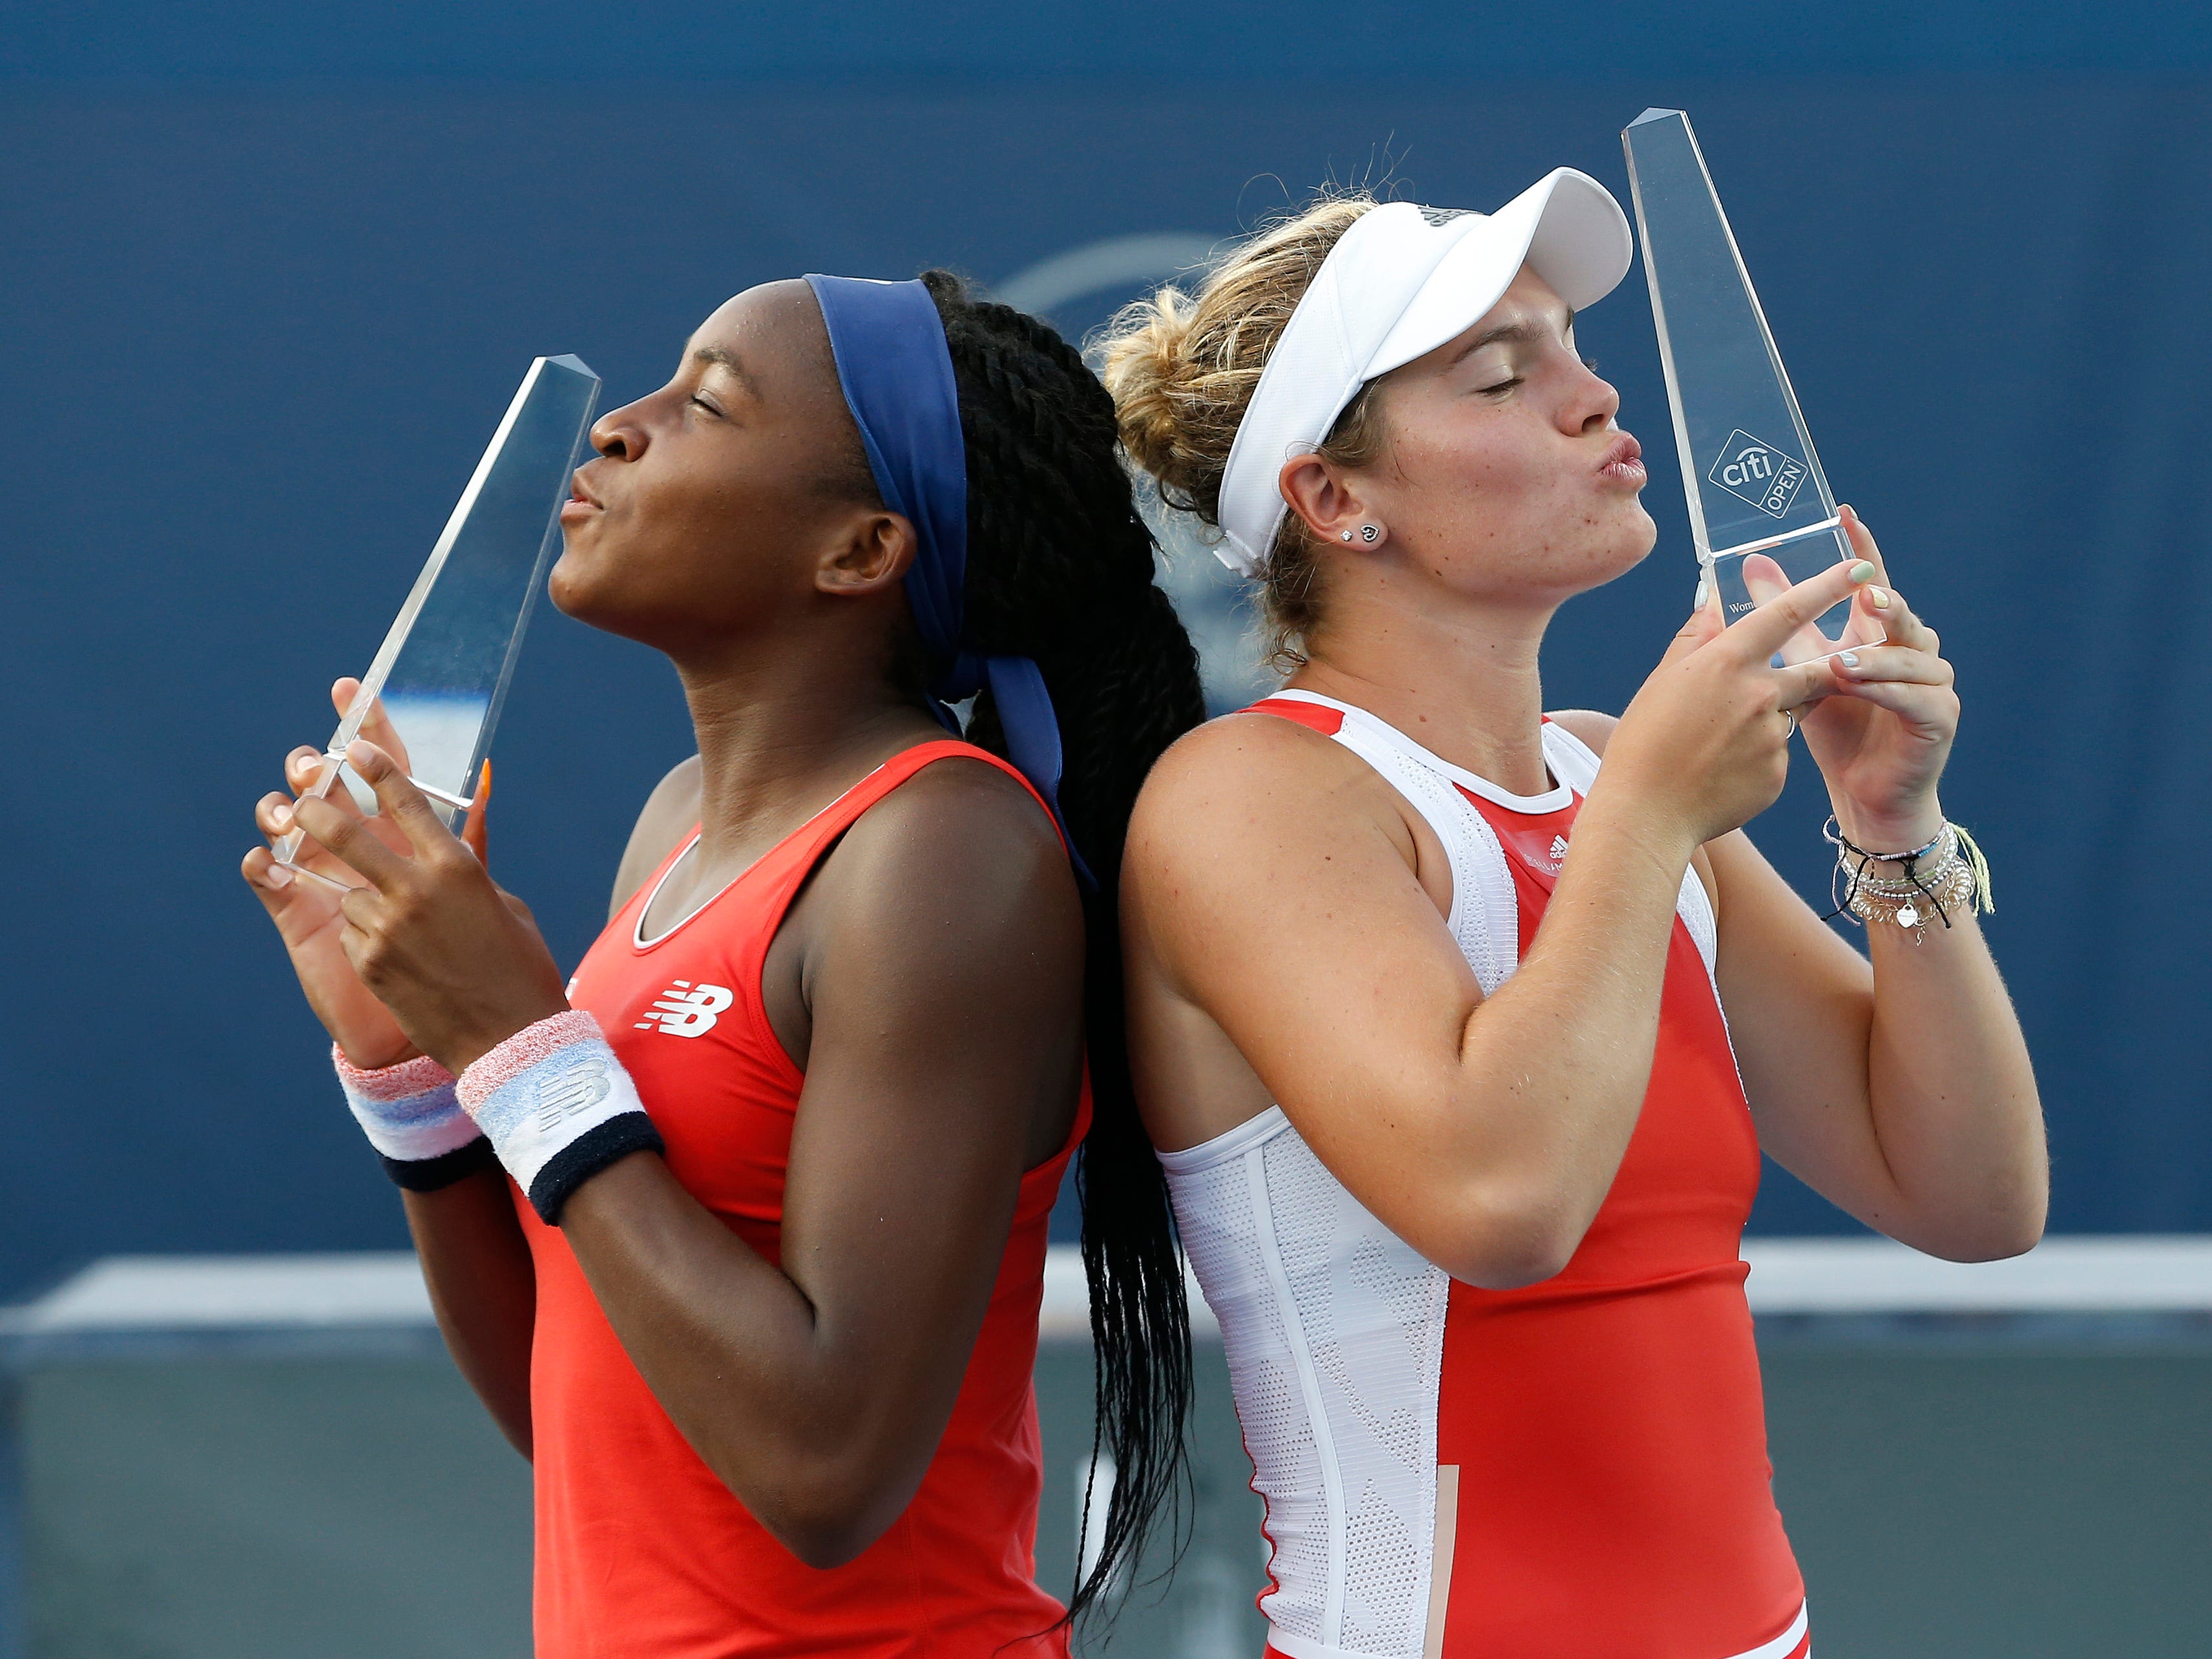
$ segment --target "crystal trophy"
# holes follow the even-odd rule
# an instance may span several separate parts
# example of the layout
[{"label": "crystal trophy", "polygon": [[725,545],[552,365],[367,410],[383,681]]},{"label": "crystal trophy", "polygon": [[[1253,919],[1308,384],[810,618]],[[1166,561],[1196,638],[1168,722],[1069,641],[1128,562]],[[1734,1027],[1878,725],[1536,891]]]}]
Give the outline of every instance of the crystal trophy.
[{"label": "crystal trophy", "polygon": [[[493,735],[535,598],[560,538],[559,514],[596,408],[600,379],[575,356],[534,360],[333,736],[309,795],[325,796],[342,777],[364,811],[374,811],[374,798],[342,758],[380,700],[403,749],[410,776],[450,828],[467,809]],[[292,866],[302,832],[295,830],[276,844],[276,858]]]},{"label": "crystal trophy", "polygon": [[[1705,582],[1717,591],[1726,619],[1731,622],[1844,559],[1855,557],[1787,375],[1687,118],[1680,110],[1648,109],[1621,133],[1692,535]],[[1845,600],[1798,632],[1775,657],[1778,665],[1813,660],[1886,637],[1877,623]]]}]

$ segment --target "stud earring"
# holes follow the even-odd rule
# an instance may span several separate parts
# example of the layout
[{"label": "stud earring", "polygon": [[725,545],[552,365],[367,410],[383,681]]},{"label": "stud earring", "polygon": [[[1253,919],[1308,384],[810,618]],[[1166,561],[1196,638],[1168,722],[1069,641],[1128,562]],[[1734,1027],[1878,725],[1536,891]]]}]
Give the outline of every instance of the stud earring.
[{"label": "stud earring", "polygon": [[1346,543],[1350,543],[1353,538],[1353,532],[1347,530],[1341,533],[1341,539]]},{"label": "stud earring", "polygon": [[1360,527],[1360,537],[1363,541],[1370,545],[1380,540],[1382,533],[1380,527],[1373,524],[1366,524]]}]

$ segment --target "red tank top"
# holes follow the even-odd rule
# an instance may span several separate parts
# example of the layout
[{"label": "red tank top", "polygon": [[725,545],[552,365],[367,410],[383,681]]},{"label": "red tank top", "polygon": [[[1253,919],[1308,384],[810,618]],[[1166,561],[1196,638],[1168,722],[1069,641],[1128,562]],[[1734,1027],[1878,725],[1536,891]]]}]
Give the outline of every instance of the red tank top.
[{"label": "red tank top", "polygon": [[[1431,1654],[1544,1659],[1796,1659],[1805,1652],[1802,1581],[1771,1494],[1760,1380],[1739,1243],[1759,1181],[1759,1151],[1714,983],[1680,913],[1673,923],[1650,1085],[1620,1167],[1593,1223],[1564,1271],[1544,1282],[1504,1292],[1450,1282],[1437,1399],[1437,1464],[1456,1471],[1456,1505],[1437,1515],[1437,1571],[1448,1571]],[[1531,948],[1566,854],[1583,796],[1553,812],[1517,811],[1455,782],[1497,835],[1516,893],[1521,957]],[[1254,707],[1333,736],[1344,718],[1333,708],[1273,699]]]},{"label": "red tank top", "polygon": [[[533,1255],[538,1285],[532,1382],[536,1508],[535,1626],[538,1659],[763,1659],[769,1656],[1064,1656],[1060,1604],[1035,1583],[1035,1540],[1042,1457],[1032,1383],[1048,1217],[1066,1164],[1091,1115],[1087,1082],[1067,1146],[1025,1176],[992,1300],[948,1426],[915,1498],[888,1531],[854,1562],[826,1571],[805,1566],[757,1522],[684,1439],[629,1359],[559,1230],[544,1226],[518,1193],[516,1207]],[[933,761],[960,756],[1018,773],[980,749],[947,739],[921,744],[888,760],[672,930],[641,945],[639,921],[668,871],[697,838],[696,830],[611,921],[578,969],[569,1000],[595,1013],[667,1145],[666,1163],[681,1184],[764,1258],[777,1261],[787,1159],[804,1078],[769,1025],[761,979],[767,951],[800,886],[840,837],[871,806]]]}]

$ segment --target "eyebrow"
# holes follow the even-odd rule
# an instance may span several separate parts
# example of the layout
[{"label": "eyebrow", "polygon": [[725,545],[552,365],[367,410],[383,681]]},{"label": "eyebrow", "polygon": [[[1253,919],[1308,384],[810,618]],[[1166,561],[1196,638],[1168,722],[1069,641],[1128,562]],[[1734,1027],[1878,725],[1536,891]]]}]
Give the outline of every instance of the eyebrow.
[{"label": "eyebrow", "polygon": [[719,345],[697,348],[690,355],[690,361],[696,364],[720,366],[737,378],[748,393],[757,398],[760,396],[758,385],[734,352]]},{"label": "eyebrow", "polygon": [[[1551,337],[1539,323],[1522,321],[1505,325],[1479,336],[1455,353],[1446,367],[1455,367],[1470,355],[1488,345],[1503,342],[1516,343],[1539,343]],[[1569,309],[1559,331],[1562,337],[1572,329],[1576,314]]]}]

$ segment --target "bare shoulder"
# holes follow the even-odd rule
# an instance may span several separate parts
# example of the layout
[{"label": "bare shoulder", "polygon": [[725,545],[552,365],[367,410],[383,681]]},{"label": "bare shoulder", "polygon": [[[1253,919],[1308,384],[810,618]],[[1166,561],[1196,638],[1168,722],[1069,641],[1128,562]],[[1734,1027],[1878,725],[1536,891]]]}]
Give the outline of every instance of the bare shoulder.
[{"label": "bare shoulder", "polygon": [[1288,823],[1309,823],[1345,813],[1396,816],[1376,772],[1351,751],[1305,726],[1272,714],[1242,713],[1216,718],[1182,737],[1157,763],[1141,789],[1130,823],[1128,857],[1164,858],[1176,847],[1250,844],[1263,830],[1271,836]]},{"label": "bare shoulder", "polygon": [[1570,709],[1552,712],[1547,718],[1586,744],[1594,753],[1603,756],[1611,734],[1619,724],[1619,716],[1592,710]]},{"label": "bare shoulder", "polygon": [[1080,902],[1070,861],[1056,826],[1022,782],[988,763],[955,756],[930,763],[867,810],[845,834],[815,877],[814,907],[831,927],[860,926],[872,938],[910,935],[920,948],[934,953],[955,939],[1028,940],[1082,933]]},{"label": "bare shoulder", "polygon": [[681,762],[665,776],[650,794],[635,825],[618,867],[610,905],[610,919],[619,911],[698,820],[700,797],[700,759],[696,754]]},{"label": "bare shoulder", "polygon": [[[865,852],[869,860],[904,863],[917,859],[931,861],[960,853],[959,863],[994,862],[1013,856],[1066,861],[1056,826],[1022,782],[986,760],[954,754],[925,766],[862,815],[842,843]],[[969,846],[976,849],[973,857],[962,851]]]}]

